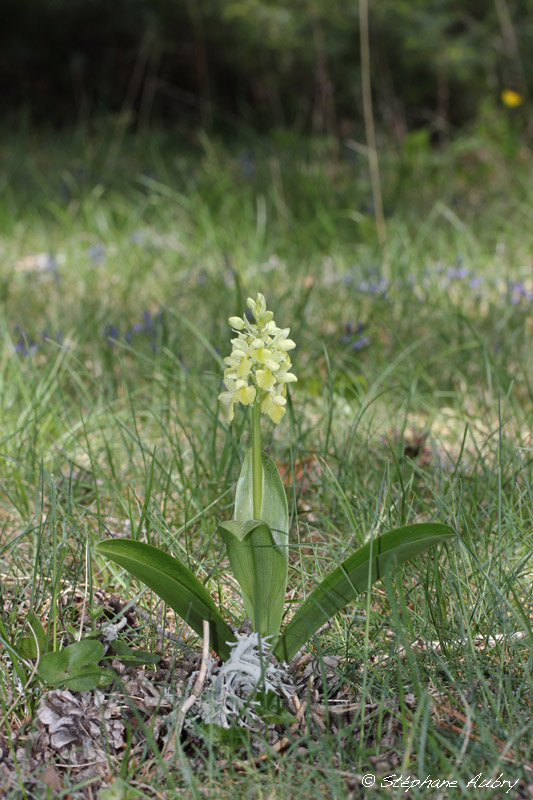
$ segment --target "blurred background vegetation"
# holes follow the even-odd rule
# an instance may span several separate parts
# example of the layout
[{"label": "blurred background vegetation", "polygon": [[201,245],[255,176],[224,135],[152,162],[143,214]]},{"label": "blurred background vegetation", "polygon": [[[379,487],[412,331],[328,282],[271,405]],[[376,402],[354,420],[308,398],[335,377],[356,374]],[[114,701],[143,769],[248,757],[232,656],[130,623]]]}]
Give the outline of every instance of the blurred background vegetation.
[{"label": "blurred background vegetation", "polygon": [[[346,776],[401,766],[457,777],[464,785],[480,770],[519,777],[525,798],[532,777],[531,694],[531,589],[533,217],[532,161],[533,1],[525,0],[0,0],[0,524],[0,646],[0,752],[30,753],[26,730],[43,688],[10,665],[5,643],[28,640],[28,610],[74,639],[100,624],[92,588],[133,597],[133,587],[89,551],[108,535],[144,537],[184,557],[238,621],[242,610],[213,535],[219,518],[228,518],[247,433],[240,411],[231,429],[217,405],[223,358],[229,351],[228,314],[242,314],[246,298],[260,290],[299,346],[294,359],[298,380],[285,425],[267,431],[265,444],[287,476],[294,527],[290,585],[302,593],[369,533],[430,518],[454,522],[465,547],[417,565],[338,619],[322,640],[343,666],[342,680],[359,704],[356,718],[333,732],[296,733],[288,756],[237,773],[234,745],[219,751],[216,738],[197,762],[179,762],[172,797],[220,797],[298,796],[346,800],[356,789],[343,789]],[[135,707],[121,777],[160,789],[158,748],[133,757],[139,716]],[[166,618],[147,593],[138,607],[151,609],[131,643],[160,650],[153,623]],[[63,796],[86,797],[80,774],[62,766]],[[365,58],[364,12],[368,4],[370,65]],[[15,784],[7,800],[22,797]]]},{"label": "blurred background vegetation", "polygon": [[[142,128],[154,123],[196,127],[231,135],[243,129],[289,128],[303,133],[326,134],[336,137],[357,136],[363,131],[358,3],[333,0],[139,0],[2,0],[0,11],[0,87],[4,115],[19,116],[22,108],[30,122],[51,122],[58,126],[82,123],[107,113],[124,116],[122,122]],[[533,57],[533,8],[530,0],[381,0],[370,5],[370,30],[376,122],[400,140],[412,128],[428,128],[432,139],[446,140],[450,131],[469,122],[492,105],[499,104],[502,90],[512,89],[524,97],[531,92]]]}]

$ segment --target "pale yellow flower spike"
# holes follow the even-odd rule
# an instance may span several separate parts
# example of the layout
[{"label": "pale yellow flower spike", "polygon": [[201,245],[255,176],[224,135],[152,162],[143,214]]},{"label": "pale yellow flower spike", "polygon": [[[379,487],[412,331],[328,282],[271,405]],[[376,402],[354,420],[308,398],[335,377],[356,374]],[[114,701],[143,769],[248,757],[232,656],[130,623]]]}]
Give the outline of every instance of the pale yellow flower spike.
[{"label": "pale yellow flower spike", "polygon": [[238,335],[232,341],[232,354],[225,359],[224,383],[227,390],[220,394],[219,398],[227,408],[228,418],[231,423],[234,417],[234,405],[239,402],[248,406],[257,400],[260,404],[261,412],[267,414],[274,423],[279,423],[285,413],[287,383],[294,382],[298,379],[290,370],[292,366],[288,352],[297,345],[289,338],[290,328],[281,329],[276,326],[273,317],[273,312],[267,310],[264,296],[259,292],[255,299],[248,298],[247,305],[253,315],[254,323],[245,316],[241,317],[232,316],[228,319],[233,331]]}]

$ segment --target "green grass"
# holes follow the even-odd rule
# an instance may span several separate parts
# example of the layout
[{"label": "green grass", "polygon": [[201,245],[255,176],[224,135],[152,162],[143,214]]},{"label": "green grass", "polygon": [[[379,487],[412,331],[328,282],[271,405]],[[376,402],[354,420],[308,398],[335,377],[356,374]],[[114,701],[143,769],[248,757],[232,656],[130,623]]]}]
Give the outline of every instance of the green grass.
[{"label": "green grass", "polygon": [[[228,516],[249,428],[240,412],[230,430],[217,403],[222,357],[229,352],[228,315],[242,313],[246,296],[262,290],[280,325],[288,325],[298,346],[292,358],[298,379],[283,424],[265,430],[265,449],[297,475],[287,494],[293,515],[288,599],[300,598],[368,536],[410,522],[438,520],[457,527],[457,546],[415,561],[334,620],[310,649],[339,659],[340,680],[355,705],[346,720],[306,715],[282,753],[257,763],[258,748],[239,730],[225,741],[208,737],[203,747],[179,749],[173,763],[164,763],[147,722],[129,716],[135,756],[110,757],[108,778],[119,776],[142,797],[357,797],[360,775],[369,774],[457,779],[452,797],[471,797],[467,782],[480,772],[532,784],[531,688],[532,662],[532,446],[531,270],[533,197],[527,151],[504,157],[498,139],[464,137],[444,153],[411,143],[399,154],[386,147],[381,158],[392,282],[383,292],[365,159],[358,156],[333,160],[325,142],[254,142],[231,149],[202,137],[190,142],[157,132],[138,140],[97,128],[92,134],[2,136],[3,186],[0,203],[1,313],[0,388],[0,744],[16,732],[14,749],[21,778],[7,797],[47,797],[43,780],[32,786],[25,772],[24,744],[35,725],[35,710],[44,689],[34,676],[34,661],[21,659],[12,650],[34,610],[57,648],[100,623],[97,591],[115,592],[147,611],[129,642],[179,660],[199,643],[168,617],[182,644],[161,643],[156,629],[166,610],[121,569],[91,554],[96,541],[125,529],[182,557],[240,625],[242,608],[215,531],[217,519]],[[75,771],[61,770],[63,784],[73,797],[85,796]],[[375,788],[371,796],[403,797],[402,789]],[[427,790],[412,788],[407,797],[429,797]],[[160,795],[147,788],[157,772]],[[478,789],[476,797],[494,797],[492,790]]]}]

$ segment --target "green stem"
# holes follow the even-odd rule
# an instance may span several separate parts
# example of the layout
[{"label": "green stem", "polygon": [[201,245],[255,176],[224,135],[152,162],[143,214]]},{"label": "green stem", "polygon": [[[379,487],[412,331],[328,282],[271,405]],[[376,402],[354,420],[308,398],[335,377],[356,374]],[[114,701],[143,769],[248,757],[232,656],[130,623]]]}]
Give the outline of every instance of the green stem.
[{"label": "green stem", "polygon": [[260,425],[260,403],[257,398],[252,407],[252,476],[253,498],[253,511],[254,519],[260,519],[262,500],[262,484],[263,480],[262,475],[261,438]]}]

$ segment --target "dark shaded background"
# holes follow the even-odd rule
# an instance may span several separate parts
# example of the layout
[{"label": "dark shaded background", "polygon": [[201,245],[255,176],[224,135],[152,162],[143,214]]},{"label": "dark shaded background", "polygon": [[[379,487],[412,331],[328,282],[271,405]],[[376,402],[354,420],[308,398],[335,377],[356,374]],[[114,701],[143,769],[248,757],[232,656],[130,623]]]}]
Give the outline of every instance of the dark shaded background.
[{"label": "dark shaded background", "polygon": [[[285,126],[316,133],[348,134],[362,121],[358,5],[339,0],[185,0],[2,0],[0,11],[0,81],[4,118],[24,115],[33,122],[64,126],[107,113],[127,112],[132,123],[142,126],[152,123],[202,125],[224,131],[243,124],[256,129]],[[396,134],[421,125],[432,125],[436,135],[473,118],[483,101],[497,101],[503,88],[511,88],[527,96],[533,65],[533,3],[526,0],[381,0],[371,3],[372,75],[378,120]]]}]

